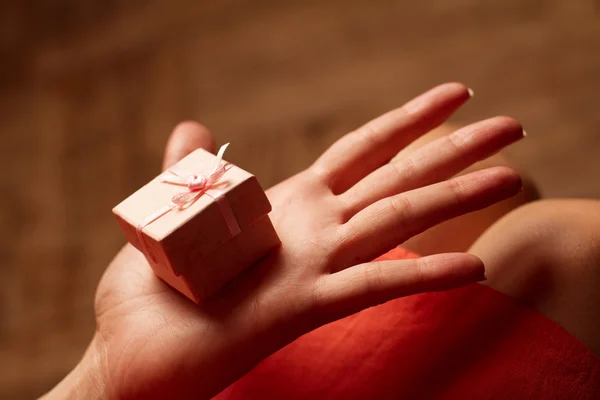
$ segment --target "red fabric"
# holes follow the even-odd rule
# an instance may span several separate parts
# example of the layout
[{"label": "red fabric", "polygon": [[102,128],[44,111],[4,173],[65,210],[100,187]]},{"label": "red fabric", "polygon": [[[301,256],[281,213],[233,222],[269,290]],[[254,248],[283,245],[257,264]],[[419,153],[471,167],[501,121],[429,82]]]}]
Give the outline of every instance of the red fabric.
[{"label": "red fabric", "polygon": [[[600,359],[579,341],[555,323],[533,310],[492,289],[476,284],[452,291],[418,295],[389,302],[325,326],[302,337],[265,360],[249,373],[221,394],[218,399],[525,399],[600,399]],[[414,257],[401,248],[386,254],[385,259]]]}]

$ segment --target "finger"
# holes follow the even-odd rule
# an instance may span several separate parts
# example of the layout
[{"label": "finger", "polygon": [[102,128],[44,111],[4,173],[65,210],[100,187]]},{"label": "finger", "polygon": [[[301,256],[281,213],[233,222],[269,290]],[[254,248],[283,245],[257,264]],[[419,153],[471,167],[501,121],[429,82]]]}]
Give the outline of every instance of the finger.
[{"label": "finger", "polygon": [[311,168],[315,173],[323,178],[332,191],[336,194],[342,193],[368,174],[387,162],[400,150],[416,138],[434,128],[443,122],[465,102],[470,98],[470,91],[465,85],[458,83],[447,83],[436,87],[418,97],[401,107],[385,114],[371,121],[355,131],[345,136],[332,145],[315,163]]},{"label": "finger", "polygon": [[366,308],[378,305],[393,299],[424,292],[448,290],[479,281],[485,280],[484,265],[478,257],[463,253],[449,253],[414,259],[387,261],[376,261],[355,266],[333,274],[324,275],[320,278],[316,287],[314,296],[317,319],[316,323],[326,323],[352,314]]},{"label": "finger", "polygon": [[333,263],[334,269],[340,269],[373,259],[400,244],[409,238],[444,221],[466,213],[478,210],[517,194],[522,186],[520,175],[508,167],[495,167],[478,171],[442,182],[383,199],[365,208],[340,227],[340,245]]},{"label": "finger", "polygon": [[523,138],[523,129],[517,121],[508,117],[495,117],[460,129],[450,135],[442,137],[408,154],[403,155],[378,169],[365,178],[341,195],[348,218],[374,202],[390,196],[447,179],[468,167],[477,161],[487,158],[510,144]]},{"label": "finger", "polygon": [[214,139],[209,130],[199,123],[191,121],[185,121],[176,126],[168,140],[165,151],[163,163],[163,170],[169,168],[190,153],[199,148],[202,148],[210,152],[214,152]]}]

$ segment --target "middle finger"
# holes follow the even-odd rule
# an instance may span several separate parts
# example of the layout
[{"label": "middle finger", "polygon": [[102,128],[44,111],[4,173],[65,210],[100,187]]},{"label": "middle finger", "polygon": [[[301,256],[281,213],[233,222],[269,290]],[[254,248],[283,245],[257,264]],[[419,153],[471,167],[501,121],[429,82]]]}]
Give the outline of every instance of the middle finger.
[{"label": "middle finger", "polygon": [[484,159],[499,151],[504,147],[523,138],[523,129],[517,121],[508,117],[495,117],[460,129],[447,136],[438,139],[379,168],[340,196],[344,206],[346,220],[364,208],[381,199],[423,186],[429,185],[446,179],[458,173],[477,161]]}]

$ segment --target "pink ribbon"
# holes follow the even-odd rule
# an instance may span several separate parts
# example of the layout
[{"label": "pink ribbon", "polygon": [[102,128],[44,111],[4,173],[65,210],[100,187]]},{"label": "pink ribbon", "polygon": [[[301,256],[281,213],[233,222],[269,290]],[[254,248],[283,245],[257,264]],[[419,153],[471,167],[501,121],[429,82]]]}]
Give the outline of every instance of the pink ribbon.
[{"label": "pink ribbon", "polygon": [[[143,229],[163,216],[174,210],[183,210],[190,206],[204,194],[207,195],[215,200],[224,218],[232,238],[241,232],[241,230],[234,214],[222,191],[213,187],[218,183],[228,169],[229,163],[222,163],[222,157],[229,144],[229,142],[220,148],[216,158],[215,164],[211,173],[207,175],[195,174],[183,171],[179,167],[179,173],[173,170],[175,167],[168,170],[160,177],[160,182],[187,187],[188,190],[176,194],[171,198],[171,202],[167,205],[157,210],[144,219],[136,228],[137,235],[141,245],[141,250],[151,261],[156,262],[148,250],[143,234]],[[215,193],[207,193],[208,189]]]}]

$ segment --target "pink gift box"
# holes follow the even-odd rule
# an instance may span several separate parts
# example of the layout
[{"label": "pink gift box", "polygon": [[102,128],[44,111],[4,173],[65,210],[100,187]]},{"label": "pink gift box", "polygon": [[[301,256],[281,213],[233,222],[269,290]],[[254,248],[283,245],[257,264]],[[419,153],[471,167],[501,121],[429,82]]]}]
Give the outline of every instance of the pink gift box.
[{"label": "pink gift box", "polygon": [[[223,161],[219,164],[225,172],[217,182],[203,187],[203,179],[210,175],[216,165],[217,157],[199,148],[168,170],[177,173],[175,180],[182,180],[179,184],[166,183],[160,179],[172,177],[168,172],[159,175],[114,208],[113,213],[130,243],[144,253],[155,274],[187,297],[197,303],[218,290],[242,271],[266,255],[270,250],[279,245],[280,241],[268,216],[271,206],[256,177],[232,164],[228,164]],[[186,197],[197,196],[193,200],[185,202],[183,208],[173,207],[172,198],[181,193]]]}]

